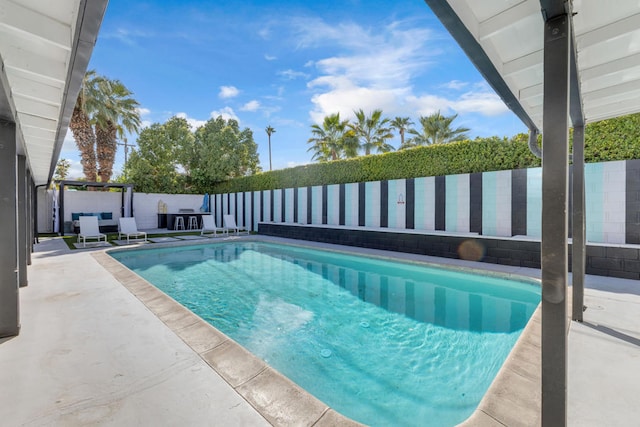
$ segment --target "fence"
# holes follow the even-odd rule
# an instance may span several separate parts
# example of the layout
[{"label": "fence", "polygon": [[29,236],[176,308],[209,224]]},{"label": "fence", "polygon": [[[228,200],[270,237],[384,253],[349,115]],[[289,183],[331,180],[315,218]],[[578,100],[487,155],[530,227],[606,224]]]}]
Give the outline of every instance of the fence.
[{"label": "fence", "polygon": [[[541,168],[525,169],[383,181],[329,185],[222,194],[213,195],[211,204],[220,225],[224,214],[234,214],[238,224],[255,231],[259,222],[288,223],[393,229],[400,231],[406,230],[445,231],[451,233],[475,233],[479,235],[500,237],[521,236],[539,238],[541,234]],[[585,169],[586,223],[587,241],[595,243],[640,244],[640,159],[587,164]]]}]

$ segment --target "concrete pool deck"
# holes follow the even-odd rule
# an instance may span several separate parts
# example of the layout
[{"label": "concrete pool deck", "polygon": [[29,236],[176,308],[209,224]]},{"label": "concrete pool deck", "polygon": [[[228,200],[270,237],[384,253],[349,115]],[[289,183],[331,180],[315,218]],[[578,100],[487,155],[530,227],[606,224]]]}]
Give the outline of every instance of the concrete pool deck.
[{"label": "concrete pool deck", "polygon": [[[36,247],[29,273],[29,286],[21,289],[21,335],[0,341],[0,402],[0,417],[5,425],[247,425],[292,425],[292,420],[265,417],[254,409],[256,402],[240,394],[243,384],[247,393],[252,392],[248,381],[264,374],[261,381],[277,383],[279,379],[263,369],[248,374],[249,378],[223,378],[210,367],[203,355],[214,352],[212,341],[197,343],[199,323],[185,320],[189,314],[170,316],[155,315],[148,307],[163,304],[153,296],[145,304],[125,287],[95,259],[104,249],[70,251],[62,239],[44,239]],[[587,275],[585,303],[588,307],[583,325],[572,322],[569,337],[569,426],[634,425],[640,417],[640,408],[636,403],[640,385],[640,328],[637,321],[640,313],[640,282]],[[340,425],[334,413],[311,402],[292,411],[311,412],[305,425]],[[427,257],[415,256],[420,260],[464,265],[537,277],[540,271]],[[485,419],[475,425],[506,425],[494,419]],[[187,346],[188,335],[195,339],[196,345]],[[286,415],[289,408],[274,408]],[[357,248],[346,248],[358,252],[370,252]]]}]

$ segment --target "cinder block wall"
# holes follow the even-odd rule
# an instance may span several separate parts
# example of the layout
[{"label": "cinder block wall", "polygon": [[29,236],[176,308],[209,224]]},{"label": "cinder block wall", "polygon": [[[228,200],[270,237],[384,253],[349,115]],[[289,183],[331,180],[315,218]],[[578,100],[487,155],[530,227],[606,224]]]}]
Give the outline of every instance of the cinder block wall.
[{"label": "cinder block wall", "polygon": [[[377,227],[399,230],[440,230],[452,233],[475,233],[479,235],[500,237],[523,236],[539,238],[541,234],[541,168],[526,169],[443,176],[268,190],[248,193],[216,194],[212,199],[212,207],[220,224],[223,214],[234,214],[239,225],[256,230],[258,222],[291,223]],[[630,160],[587,164],[585,171],[587,241],[595,243],[633,244],[640,243],[640,160]]]},{"label": "cinder block wall", "polygon": [[63,221],[72,221],[72,213],[88,213],[111,212],[113,220],[116,220],[122,216],[122,196],[121,192],[89,191],[71,191],[65,189],[64,200],[64,216]]},{"label": "cinder block wall", "polygon": [[167,204],[167,213],[176,213],[180,209],[193,209],[198,212],[203,202],[204,195],[185,195],[146,193],[139,193],[135,192],[133,199],[133,214],[136,219],[136,223],[139,229],[150,229],[157,228],[158,224],[158,202],[162,201]]}]

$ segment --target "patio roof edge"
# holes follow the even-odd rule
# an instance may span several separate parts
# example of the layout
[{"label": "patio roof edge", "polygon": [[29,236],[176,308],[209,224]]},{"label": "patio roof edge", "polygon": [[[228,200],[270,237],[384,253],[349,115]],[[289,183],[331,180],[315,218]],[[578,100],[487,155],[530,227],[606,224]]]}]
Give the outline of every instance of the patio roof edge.
[{"label": "patio roof edge", "polygon": [[521,105],[489,58],[484,51],[482,47],[468,30],[464,24],[446,0],[425,0],[425,2],[449,32],[466,54],[479,72],[512,112],[531,130],[539,131],[537,126]]}]

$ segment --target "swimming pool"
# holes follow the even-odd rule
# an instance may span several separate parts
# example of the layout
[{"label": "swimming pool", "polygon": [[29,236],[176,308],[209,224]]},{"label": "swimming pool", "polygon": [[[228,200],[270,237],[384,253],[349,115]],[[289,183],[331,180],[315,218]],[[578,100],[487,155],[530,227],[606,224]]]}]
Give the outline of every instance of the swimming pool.
[{"label": "swimming pool", "polygon": [[539,287],[531,284],[434,268],[289,246],[253,242],[221,243],[207,245],[115,252],[111,255],[148,280],[336,410],[356,420],[373,425],[426,425],[454,425],[468,417],[478,404],[539,301]]}]

